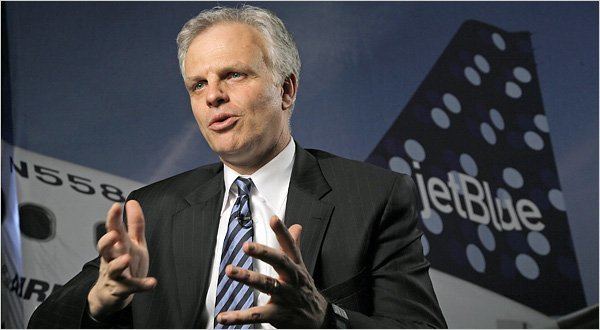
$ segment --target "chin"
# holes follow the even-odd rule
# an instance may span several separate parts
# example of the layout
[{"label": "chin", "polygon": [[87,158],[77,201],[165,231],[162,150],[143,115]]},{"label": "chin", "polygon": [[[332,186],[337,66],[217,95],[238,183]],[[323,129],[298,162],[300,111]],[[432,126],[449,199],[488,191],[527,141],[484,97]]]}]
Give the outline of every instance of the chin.
[{"label": "chin", "polygon": [[220,143],[216,143],[212,149],[216,153],[221,157],[234,158],[238,155],[243,154],[245,150],[249,149],[249,145],[244,143],[239,143],[239,141],[223,141]]}]

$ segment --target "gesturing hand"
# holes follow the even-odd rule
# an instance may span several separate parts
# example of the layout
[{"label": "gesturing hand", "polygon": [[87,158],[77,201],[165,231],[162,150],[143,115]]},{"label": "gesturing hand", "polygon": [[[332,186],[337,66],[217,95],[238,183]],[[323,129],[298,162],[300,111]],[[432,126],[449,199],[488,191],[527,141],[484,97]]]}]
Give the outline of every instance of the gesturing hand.
[{"label": "gesturing hand", "polygon": [[270,220],[270,224],[281,247],[281,251],[256,243],[245,243],[243,247],[244,252],[250,256],[261,260],[271,265],[279,275],[277,279],[252,271],[230,265],[226,269],[226,276],[271,295],[269,302],[263,306],[253,307],[246,310],[222,312],[217,317],[218,322],[224,325],[238,324],[269,323],[278,328],[317,328],[323,325],[327,307],[327,301],[318,291],[302,259],[299,247],[302,228],[300,225],[293,225],[289,229],[274,215]]},{"label": "gesturing hand", "polygon": [[131,200],[125,204],[128,220],[128,232],[121,218],[122,212],[119,203],[113,204],[107,214],[106,223],[107,232],[98,242],[98,249],[100,256],[100,263],[99,276],[97,281],[90,291],[87,298],[91,316],[100,320],[105,316],[123,309],[130,303],[135,292],[146,291],[155,287],[157,283],[155,278],[147,277],[149,263],[149,259],[144,230],[145,224],[143,213],[141,207],[137,201]]}]

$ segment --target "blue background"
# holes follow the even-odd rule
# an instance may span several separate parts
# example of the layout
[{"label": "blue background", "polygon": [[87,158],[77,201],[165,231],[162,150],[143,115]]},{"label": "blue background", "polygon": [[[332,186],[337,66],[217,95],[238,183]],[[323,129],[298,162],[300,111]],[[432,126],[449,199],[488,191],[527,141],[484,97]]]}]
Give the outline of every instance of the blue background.
[{"label": "blue background", "polygon": [[[396,3],[330,2],[274,3],[253,3],[275,11],[295,36],[303,62],[298,99],[292,121],[293,134],[302,146],[327,150],[349,158],[365,160],[397,117],[462,23],[468,19],[480,20],[510,32],[531,31],[538,73],[561,185],[566,202],[569,221],[588,304],[598,303],[598,4],[594,2],[508,3]],[[1,135],[20,147],[146,183],[216,160],[198,132],[178,69],[175,38],[182,25],[201,10],[218,3],[5,3],[11,86],[11,109],[3,105],[3,120],[10,119],[6,111],[12,110],[12,133],[4,129]]]}]

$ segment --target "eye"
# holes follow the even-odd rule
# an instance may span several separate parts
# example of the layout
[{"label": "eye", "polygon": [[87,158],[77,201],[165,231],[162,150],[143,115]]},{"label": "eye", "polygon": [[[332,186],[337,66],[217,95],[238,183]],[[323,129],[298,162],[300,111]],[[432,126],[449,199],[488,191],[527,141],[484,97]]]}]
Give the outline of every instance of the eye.
[{"label": "eye", "polygon": [[204,88],[206,84],[206,82],[202,81],[198,81],[200,82],[195,83],[193,87],[193,89],[194,91]]},{"label": "eye", "polygon": [[244,76],[242,75],[244,74],[237,72],[232,72],[230,73],[229,73],[228,77],[234,79],[238,79]]}]

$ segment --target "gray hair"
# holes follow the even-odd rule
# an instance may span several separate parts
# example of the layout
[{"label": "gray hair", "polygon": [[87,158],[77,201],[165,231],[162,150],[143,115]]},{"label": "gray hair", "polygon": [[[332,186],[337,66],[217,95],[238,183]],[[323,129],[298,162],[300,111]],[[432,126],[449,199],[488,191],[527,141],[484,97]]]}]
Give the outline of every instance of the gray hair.
[{"label": "gray hair", "polygon": [[266,64],[270,66],[275,82],[282,83],[289,75],[294,74],[299,82],[299,73],[301,64],[298,51],[292,36],[287,30],[281,20],[273,13],[264,9],[248,5],[244,5],[238,8],[223,7],[219,6],[201,11],[198,15],[186,22],[177,36],[178,56],[181,73],[185,80],[185,58],[189,47],[194,38],[203,31],[219,23],[229,22],[244,23],[257,29],[263,36],[267,43],[268,58],[270,63]]}]

